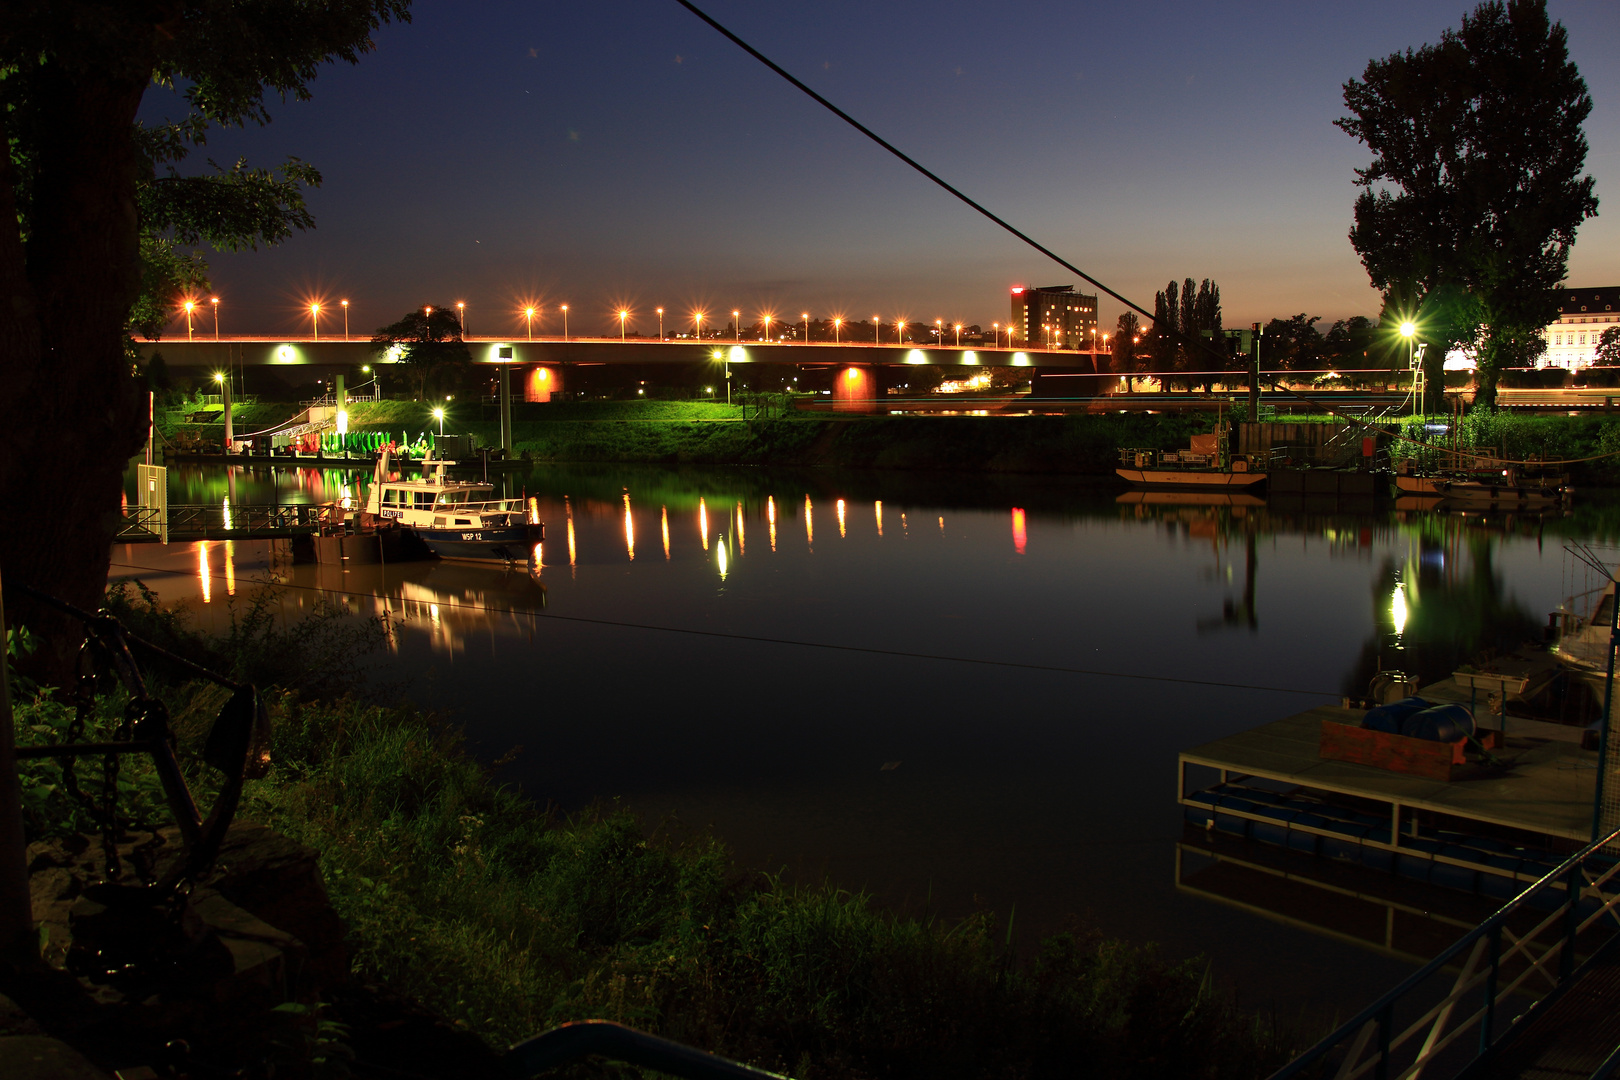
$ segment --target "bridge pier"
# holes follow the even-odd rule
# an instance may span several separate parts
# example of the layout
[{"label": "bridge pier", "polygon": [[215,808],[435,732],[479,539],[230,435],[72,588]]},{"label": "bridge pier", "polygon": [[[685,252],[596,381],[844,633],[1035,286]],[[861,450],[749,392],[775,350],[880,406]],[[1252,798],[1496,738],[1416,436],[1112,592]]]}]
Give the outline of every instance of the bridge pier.
[{"label": "bridge pier", "polygon": [[872,368],[852,365],[838,369],[834,378],[833,393],[833,411],[843,413],[875,413],[878,409],[878,385]]}]

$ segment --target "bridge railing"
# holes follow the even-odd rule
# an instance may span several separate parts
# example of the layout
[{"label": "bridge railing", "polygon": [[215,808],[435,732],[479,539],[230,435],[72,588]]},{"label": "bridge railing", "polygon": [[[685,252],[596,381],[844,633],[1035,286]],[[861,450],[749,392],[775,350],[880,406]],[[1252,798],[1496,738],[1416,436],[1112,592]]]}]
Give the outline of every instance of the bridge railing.
[{"label": "bridge railing", "polygon": [[1431,1064],[1467,1062],[1508,1041],[1580,976],[1594,954],[1620,931],[1620,861],[1604,850],[1620,839],[1620,829],[1579,850],[1419,970],[1269,1078],[1284,1080],[1304,1074],[1333,1076],[1337,1080],[1416,1080]]},{"label": "bridge railing", "polygon": [[[343,525],[356,511],[325,504],[233,505],[224,501],[218,504],[170,504],[167,508],[167,531],[170,536],[191,539],[218,537],[224,538],[253,533],[323,532]],[[116,540],[127,541],[146,540],[158,537],[162,531],[161,511],[155,508],[132,506],[125,510],[115,535]]]}]

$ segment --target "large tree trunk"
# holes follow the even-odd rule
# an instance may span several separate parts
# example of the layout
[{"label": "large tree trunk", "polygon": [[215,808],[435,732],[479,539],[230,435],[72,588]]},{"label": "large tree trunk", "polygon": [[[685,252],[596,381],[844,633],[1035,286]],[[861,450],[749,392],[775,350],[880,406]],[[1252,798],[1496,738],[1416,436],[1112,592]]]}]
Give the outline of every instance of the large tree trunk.
[{"label": "large tree trunk", "polygon": [[[8,413],[0,430],[0,560],[8,585],[28,585],[90,610],[100,606],[120,504],[123,471],[144,438],[144,414],[123,346],[126,315],[138,289],[137,151],[132,137],[135,114],[150,78],[151,60],[131,57],[138,41],[112,65],[81,57],[72,72],[52,63],[38,73],[38,147],[27,247],[17,239],[9,162],[0,187],[0,283],[7,301],[0,305],[0,394]],[[15,593],[8,614],[40,635],[42,647],[29,664],[37,676],[54,683],[67,677],[82,627]]]}]

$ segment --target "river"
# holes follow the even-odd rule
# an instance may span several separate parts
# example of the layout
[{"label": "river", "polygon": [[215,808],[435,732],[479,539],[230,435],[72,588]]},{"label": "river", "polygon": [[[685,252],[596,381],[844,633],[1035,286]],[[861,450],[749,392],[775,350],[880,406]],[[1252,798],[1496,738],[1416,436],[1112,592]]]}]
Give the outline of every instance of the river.
[{"label": "river", "polygon": [[[324,592],[395,621],[391,651],[376,664],[377,679],[459,719],[486,761],[523,748],[499,773],[538,800],[570,808],[616,798],[664,829],[712,827],[744,865],[867,890],[886,905],[950,917],[987,905],[1026,943],[1075,921],[1182,956],[1202,954],[1245,1005],[1318,1018],[1351,1013],[1411,970],[1410,963],[1177,887],[1174,850],[1184,831],[1174,789],[1176,751],[1365,689],[1380,662],[1436,679],[1487,646],[1509,647],[1538,635],[1549,610],[1595,583],[1564,544],[1608,542],[1608,506],[1585,503],[1566,516],[1462,516],[1392,510],[1136,504],[1082,481],[927,474],[586,466],[542,467],[508,482],[539,501],[547,533],[538,565],[507,570],[463,565],[289,566],[264,542],[115,546],[112,577],[135,577],[214,620],[261,581],[283,582],[279,608],[293,618]],[[231,482],[240,503],[358,498],[365,477],[337,472],[239,472]],[[170,470],[171,503],[229,498],[223,468]]]}]

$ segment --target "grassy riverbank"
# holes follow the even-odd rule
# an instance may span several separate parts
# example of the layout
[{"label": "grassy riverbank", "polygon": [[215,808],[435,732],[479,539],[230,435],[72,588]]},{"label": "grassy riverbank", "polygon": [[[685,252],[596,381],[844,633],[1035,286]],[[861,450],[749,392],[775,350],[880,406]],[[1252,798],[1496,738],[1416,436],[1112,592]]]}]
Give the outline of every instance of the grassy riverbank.
[{"label": "grassy riverbank", "polygon": [[[323,655],[348,656],[366,643],[349,620],[318,614],[311,644],[277,629],[264,606],[247,610],[229,639],[202,639],[171,615],[124,594],[113,606],[142,633],[217,667],[262,677],[287,664],[303,690],[275,694],[274,764],[268,777],[249,785],[241,817],[268,823],[316,849],[335,905],[348,924],[356,973],[424,1003],[497,1046],[568,1019],[604,1016],[801,1077],[1258,1077],[1272,1070],[1287,1053],[1270,1024],[1237,1011],[1211,984],[1205,965],[1080,930],[1051,937],[1020,958],[1009,918],[987,912],[953,923],[892,915],[833,885],[800,886],[734,865],[719,839],[654,830],[611,804],[563,817],[492,781],[455,730],[412,708],[387,708],[332,694],[338,671]],[[204,723],[224,694],[216,688],[187,684],[168,687],[184,756],[194,770]],[[21,731],[49,738],[51,705],[24,705]],[[39,776],[30,781],[35,828],[46,827],[51,793]],[[126,765],[125,779],[136,791],[153,783]]]}]

